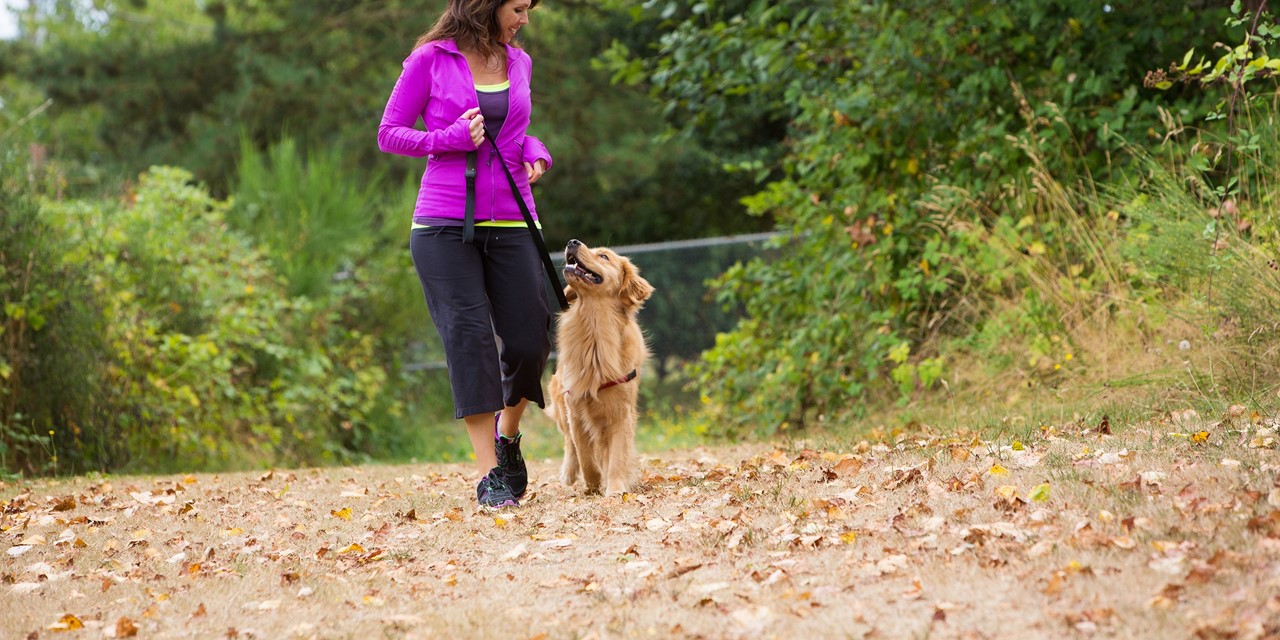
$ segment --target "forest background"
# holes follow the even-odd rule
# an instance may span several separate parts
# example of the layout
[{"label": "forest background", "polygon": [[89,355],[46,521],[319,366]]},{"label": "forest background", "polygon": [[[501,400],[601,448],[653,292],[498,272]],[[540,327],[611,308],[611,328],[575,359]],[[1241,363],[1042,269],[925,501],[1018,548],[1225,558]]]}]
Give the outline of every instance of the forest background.
[{"label": "forest background", "polygon": [[[1280,233],[1273,196],[1280,145],[1272,58],[1279,30],[1261,2],[883,2],[552,0],[537,9],[522,41],[535,61],[533,131],[552,148],[557,163],[536,193],[551,248],[574,236],[594,245],[621,245],[776,230],[770,244],[715,276],[663,282],[676,304],[647,308],[641,320],[655,336],[694,334],[713,310],[737,319],[719,333],[660,351],[659,375],[646,377],[644,440],[650,446],[819,432],[887,437],[918,425],[1034,429],[1043,415],[1093,425],[1189,405],[1213,413],[1237,402],[1274,417],[1280,383]],[[382,106],[413,41],[438,15],[442,2],[45,0],[18,9],[19,36],[0,43],[0,465],[3,474],[200,470],[418,459],[457,460],[466,450],[449,413],[447,385],[439,371],[411,365],[440,359],[405,246],[408,215],[422,166],[378,153],[374,140]],[[694,257],[640,264],[646,273],[693,271]]]}]

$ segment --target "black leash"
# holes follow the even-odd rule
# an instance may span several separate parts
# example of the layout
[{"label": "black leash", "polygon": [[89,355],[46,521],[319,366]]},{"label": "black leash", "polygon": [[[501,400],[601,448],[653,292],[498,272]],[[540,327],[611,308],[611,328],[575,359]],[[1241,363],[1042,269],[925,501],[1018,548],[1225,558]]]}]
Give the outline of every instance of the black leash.
[{"label": "black leash", "polygon": [[[510,187],[541,258],[554,293],[562,311],[567,310],[569,306],[554,264],[546,247],[542,236],[523,197],[518,190],[518,186],[499,150],[495,141],[486,134],[485,138],[488,140],[508,179]],[[477,151],[467,153],[467,168],[466,172],[467,186],[466,211],[464,225],[463,241],[470,244],[473,240],[474,225],[476,158]]]}]

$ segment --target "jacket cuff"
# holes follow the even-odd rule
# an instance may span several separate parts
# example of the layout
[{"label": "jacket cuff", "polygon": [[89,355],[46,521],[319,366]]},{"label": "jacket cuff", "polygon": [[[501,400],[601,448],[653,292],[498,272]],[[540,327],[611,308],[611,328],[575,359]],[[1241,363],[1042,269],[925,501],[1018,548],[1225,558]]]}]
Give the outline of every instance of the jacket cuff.
[{"label": "jacket cuff", "polygon": [[546,165],[546,169],[550,169],[553,163],[551,156],[544,144],[536,138],[532,136],[526,136],[523,148],[523,161],[532,164],[539,159],[545,160]]}]

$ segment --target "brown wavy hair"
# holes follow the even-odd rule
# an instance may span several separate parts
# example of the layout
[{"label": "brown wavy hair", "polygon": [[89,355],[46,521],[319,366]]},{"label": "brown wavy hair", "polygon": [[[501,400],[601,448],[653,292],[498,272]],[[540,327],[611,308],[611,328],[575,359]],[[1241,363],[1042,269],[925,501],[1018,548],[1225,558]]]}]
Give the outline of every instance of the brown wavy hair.
[{"label": "brown wavy hair", "polygon": [[[476,51],[488,60],[501,55],[503,50],[500,40],[500,27],[497,17],[497,10],[509,0],[448,0],[447,7],[431,28],[417,39],[415,49],[433,41],[454,40],[460,49]],[[529,9],[536,7],[540,0],[531,0]],[[518,47],[518,43],[512,39],[511,44]]]}]

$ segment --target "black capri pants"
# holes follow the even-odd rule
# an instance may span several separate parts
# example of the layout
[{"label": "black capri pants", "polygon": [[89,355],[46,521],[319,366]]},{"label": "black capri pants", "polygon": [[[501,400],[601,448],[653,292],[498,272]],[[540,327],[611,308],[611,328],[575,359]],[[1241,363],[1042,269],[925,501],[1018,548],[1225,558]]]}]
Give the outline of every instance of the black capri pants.
[{"label": "black capri pants", "polygon": [[444,226],[412,229],[410,243],[411,254],[432,319],[443,342],[455,409],[455,418],[498,411],[525,398],[545,408],[541,377],[550,353],[551,314],[548,306],[541,259],[526,227],[476,227],[473,244],[462,243],[462,227]]}]

